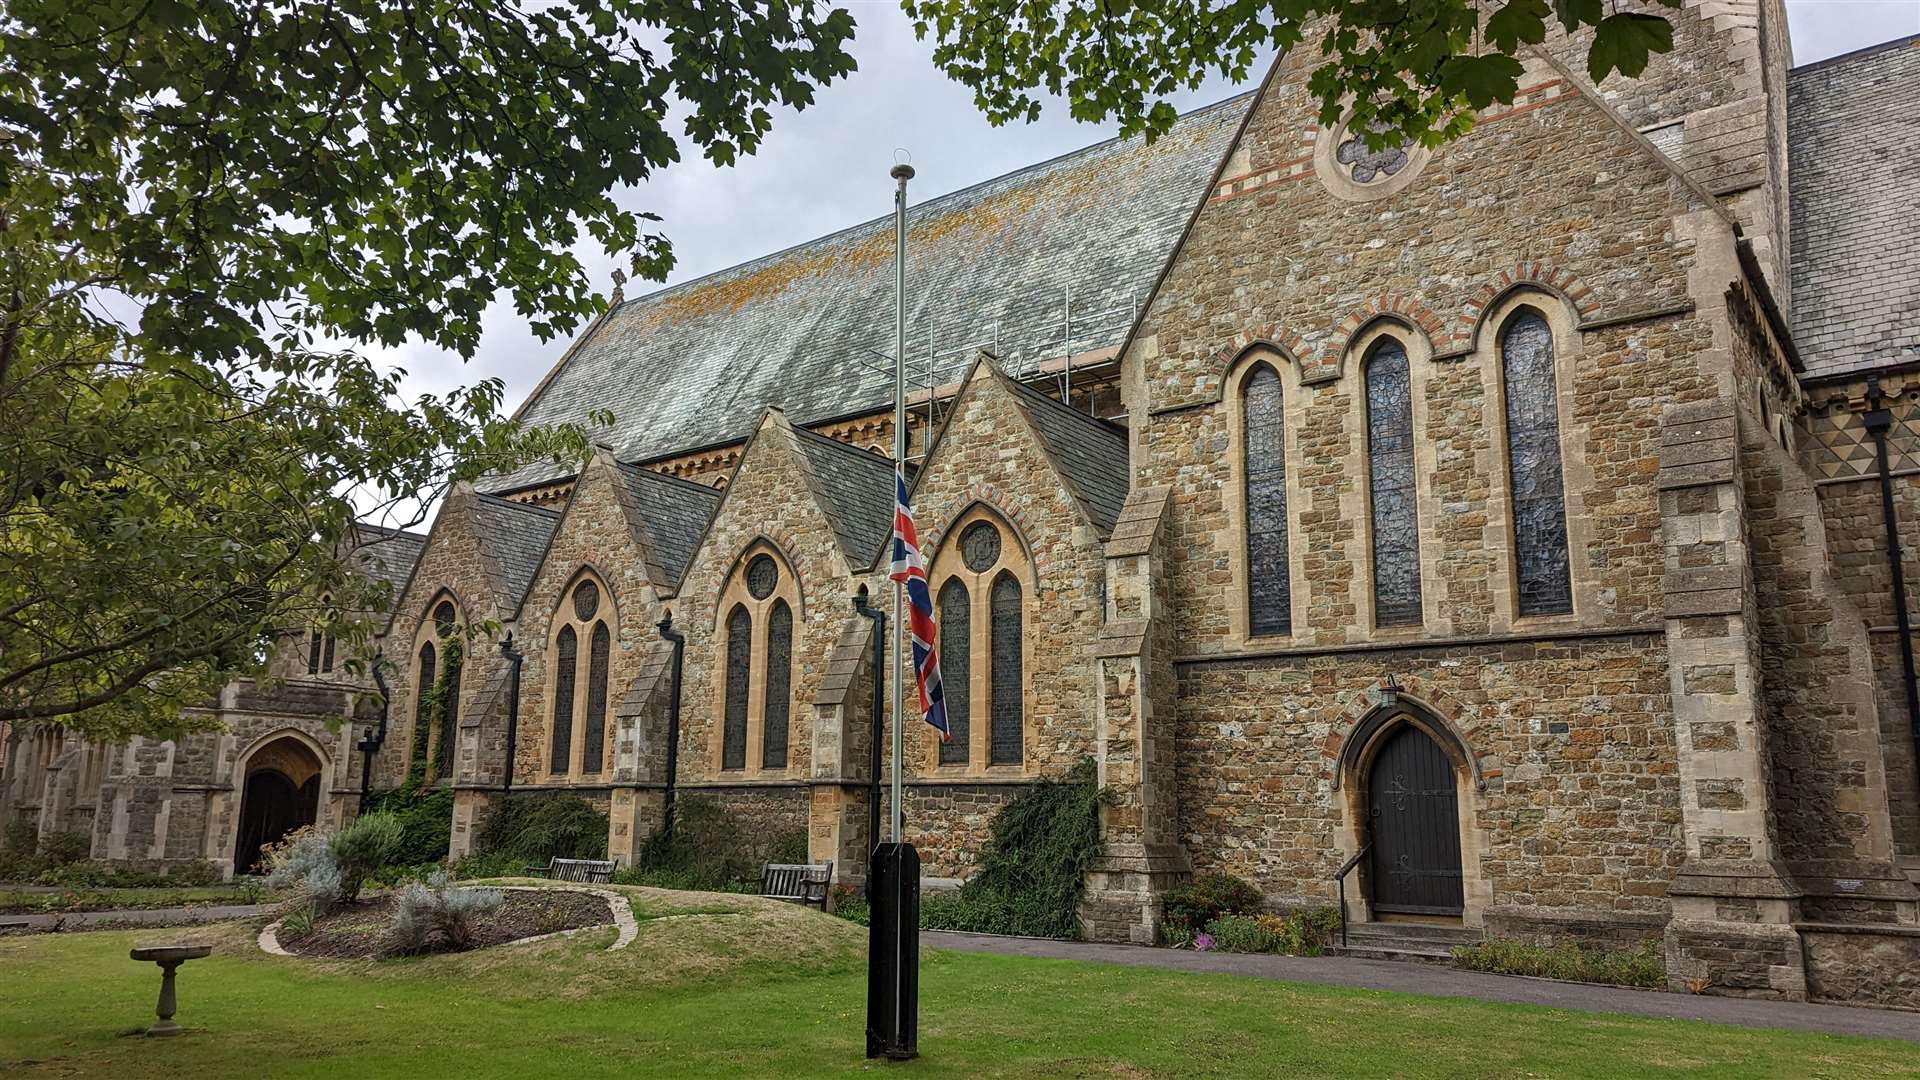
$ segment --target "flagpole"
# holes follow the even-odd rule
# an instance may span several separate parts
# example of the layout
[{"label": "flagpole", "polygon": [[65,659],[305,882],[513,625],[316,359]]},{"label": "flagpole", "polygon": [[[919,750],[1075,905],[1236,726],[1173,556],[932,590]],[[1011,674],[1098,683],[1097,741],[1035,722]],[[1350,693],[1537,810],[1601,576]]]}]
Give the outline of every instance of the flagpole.
[{"label": "flagpole", "polygon": [[[893,431],[896,471],[904,478],[907,450],[907,436],[905,398],[905,326],[906,188],[915,171],[909,164],[894,165],[890,174],[897,182],[895,204],[896,248],[895,284],[896,288],[895,383]],[[891,652],[891,840],[897,844],[903,842],[902,774],[903,770],[902,718],[904,714],[902,629],[907,625],[903,617],[905,581],[896,579],[893,590],[892,627],[895,638]]]}]

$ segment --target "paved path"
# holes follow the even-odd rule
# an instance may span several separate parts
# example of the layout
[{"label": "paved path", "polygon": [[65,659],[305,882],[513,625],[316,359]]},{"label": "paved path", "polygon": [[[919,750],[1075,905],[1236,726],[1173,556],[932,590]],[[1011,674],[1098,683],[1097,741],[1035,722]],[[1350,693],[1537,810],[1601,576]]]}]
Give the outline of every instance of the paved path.
[{"label": "paved path", "polygon": [[1875,1009],[1632,990],[1464,971],[1441,965],[1335,957],[1295,957],[1259,954],[1235,954],[926,931],[923,938],[928,946],[997,954],[1114,963],[1190,972],[1231,974],[1319,984],[1663,1018],[1697,1020],[1725,1024],[1920,1041],[1920,1013]]},{"label": "paved path", "polygon": [[36,930],[46,930],[57,923],[71,929],[88,928],[102,924],[139,925],[172,925],[220,921],[250,917],[274,911],[274,905],[211,906],[175,907],[157,909],[23,914],[0,914],[0,929],[23,926]]}]

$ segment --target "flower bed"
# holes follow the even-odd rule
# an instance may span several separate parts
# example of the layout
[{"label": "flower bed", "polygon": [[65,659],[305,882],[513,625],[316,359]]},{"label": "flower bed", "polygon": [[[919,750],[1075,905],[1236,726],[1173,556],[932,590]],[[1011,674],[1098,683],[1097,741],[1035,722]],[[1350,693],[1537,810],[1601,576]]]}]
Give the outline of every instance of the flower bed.
[{"label": "flower bed", "polygon": [[[475,949],[547,934],[614,923],[607,899],[593,893],[573,890],[542,889],[505,891],[499,907],[475,919],[468,949]],[[300,957],[359,959],[389,955],[389,936],[395,921],[396,895],[389,893],[358,903],[350,904],[314,919],[310,930],[297,934],[283,923],[277,935],[281,948]]]}]

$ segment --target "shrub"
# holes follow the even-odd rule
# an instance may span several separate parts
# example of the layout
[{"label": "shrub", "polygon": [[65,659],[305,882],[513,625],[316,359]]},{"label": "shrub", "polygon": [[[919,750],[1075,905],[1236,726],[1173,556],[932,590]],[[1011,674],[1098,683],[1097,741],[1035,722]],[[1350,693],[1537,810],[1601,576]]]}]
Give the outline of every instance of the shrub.
[{"label": "shrub", "polygon": [[374,794],[369,800],[365,812],[389,814],[401,822],[403,838],[392,862],[406,867],[441,862],[449,853],[454,795],[451,787],[424,787],[424,762],[415,765],[402,787]]},{"label": "shrub", "polygon": [[327,837],[308,827],[294,832],[278,844],[271,846],[264,854],[271,868],[267,880],[269,887],[298,890],[293,906],[310,906],[323,914],[346,899],[341,871]]},{"label": "shrub", "polygon": [[42,872],[37,879],[39,884],[63,886],[73,888],[160,888],[217,885],[221,880],[221,871],[212,863],[205,860],[194,860],[157,869],[142,869],[122,866],[101,861],[85,860]]},{"label": "shrub", "polygon": [[1478,944],[1456,947],[1453,951],[1455,962],[1470,970],[1659,989],[1667,985],[1664,959],[1659,942],[1650,941],[1635,949],[1592,949],[1573,944],[1543,945],[1504,939],[1493,939]]},{"label": "shrub", "polygon": [[782,830],[769,833],[746,827],[714,800],[694,796],[678,803],[673,833],[657,832],[642,846],[634,865],[616,874],[616,882],[674,889],[741,892],[757,889],[764,862],[804,862],[806,857],[805,829]]},{"label": "shrub", "polygon": [[922,894],[920,924],[923,928],[1071,939],[1079,934],[1077,910],[1088,868],[1102,850],[1098,817],[1099,807],[1111,796],[1097,785],[1093,760],[1084,758],[1061,780],[1043,780],[1006,804],[992,818],[990,839],[981,856],[980,870],[956,892]]},{"label": "shrub", "polygon": [[494,853],[470,855],[454,862],[449,868],[450,874],[457,879],[466,879],[523,876],[527,873],[527,864],[520,858],[509,853]]},{"label": "shrub", "polygon": [[554,857],[604,859],[609,819],[580,796],[568,794],[527,793],[502,799],[485,817],[475,845],[480,853],[511,855],[526,864],[543,863]]},{"label": "shrub", "polygon": [[1209,921],[1204,928],[1204,936],[1212,939],[1211,947],[1222,951],[1317,956],[1331,942],[1338,928],[1338,912],[1330,908],[1315,908],[1288,914],[1224,915]]},{"label": "shrub", "polygon": [[404,828],[400,820],[390,814],[364,814],[348,823],[332,837],[329,846],[338,870],[343,901],[357,900],[360,889],[371,875],[394,860],[404,840]]},{"label": "shrub", "polygon": [[871,917],[870,906],[863,892],[851,886],[835,886],[832,891],[829,906],[830,913],[861,926],[869,926]]},{"label": "shrub", "polygon": [[86,859],[91,853],[91,836],[84,832],[57,832],[42,836],[39,843],[39,855],[48,868],[57,868]]},{"label": "shrub", "polygon": [[499,890],[454,886],[448,874],[441,870],[423,882],[410,882],[396,897],[394,919],[387,941],[388,951],[399,954],[411,954],[437,949],[458,951],[469,946],[477,919],[499,908],[505,898]]},{"label": "shrub", "polygon": [[282,918],[277,936],[283,940],[293,941],[311,934],[318,916],[318,912],[313,904],[309,903],[289,912]]},{"label": "shrub", "polygon": [[1198,876],[1170,890],[1164,903],[1163,934],[1172,943],[1184,942],[1222,915],[1249,915],[1259,913],[1264,899],[1257,889],[1245,880],[1223,873]]}]

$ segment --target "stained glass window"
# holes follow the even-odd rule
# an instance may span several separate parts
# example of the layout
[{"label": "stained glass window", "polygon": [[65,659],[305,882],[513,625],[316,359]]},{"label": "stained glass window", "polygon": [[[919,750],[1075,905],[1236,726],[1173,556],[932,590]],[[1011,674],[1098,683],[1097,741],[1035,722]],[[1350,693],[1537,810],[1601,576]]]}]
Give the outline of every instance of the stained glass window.
[{"label": "stained glass window", "polygon": [[325,635],[320,665],[321,673],[329,673],[333,671],[336,639],[332,634]]},{"label": "stained glass window", "polygon": [[950,734],[949,741],[940,745],[938,761],[944,765],[967,763],[970,759],[971,633],[971,601],[965,584],[955,577],[944,584],[939,594],[938,629],[942,675]]},{"label": "stained glass window", "polygon": [[582,622],[592,619],[596,613],[599,601],[599,591],[596,582],[588,580],[580,583],[573,592],[572,601],[574,611],[577,619]]},{"label": "stained glass window", "polygon": [[793,627],[791,610],[784,600],[776,600],[770,612],[768,623],[764,712],[763,768],[785,768],[788,763],[791,655]]},{"label": "stained glass window", "polygon": [[1246,481],[1249,623],[1252,636],[1290,634],[1291,621],[1290,578],[1288,551],[1283,393],[1278,372],[1263,363],[1247,378],[1244,394],[1244,428]]},{"label": "stained glass window", "polygon": [[1418,624],[1422,619],[1418,521],[1413,458],[1413,433],[1409,361],[1403,345],[1392,339],[1382,339],[1372,350],[1365,367],[1374,572],[1375,620],[1380,625]]},{"label": "stained glass window", "polygon": [[582,773],[598,773],[602,771],[605,753],[605,740],[610,652],[610,634],[606,622],[598,622],[595,626],[590,642],[589,667],[589,679],[582,766]]},{"label": "stained glass window", "polygon": [[999,561],[1002,545],[1001,532],[992,524],[985,521],[976,521],[965,530],[961,538],[963,560],[967,567],[977,573],[983,573],[990,569]]},{"label": "stained glass window", "polygon": [[773,559],[763,554],[754,558],[749,564],[746,574],[746,581],[749,593],[756,599],[763,600],[772,594],[778,582],[778,569]]},{"label": "stained glass window", "polygon": [[565,773],[569,771],[572,742],[572,726],[574,714],[577,661],[577,634],[572,626],[564,626],[556,639],[553,721],[549,768],[551,773]]},{"label": "stained glass window", "polygon": [[443,637],[450,635],[455,630],[456,620],[455,610],[450,602],[443,601],[435,608],[434,617],[438,634]]},{"label": "stained glass window", "polygon": [[1365,184],[1394,175],[1408,164],[1409,156],[1405,146],[1395,146],[1377,151],[1369,149],[1362,133],[1353,132],[1336,147],[1336,161],[1349,167],[1351,175],[1356,183]]},{"label": "stained glass window", "polygon": [[992,713],[989,764],[1021,764],[1023,760],[1023,708],[1022,603],[1020,586],[1011,574],[1003,573],[993,584],[990,595]]},{"label": "stained glass window", "polygon": [[728,618],[727,629],[727,656],[724,713],[722,769],[744,769],[746,760],[746,742],[751,656],[752,622],[745,606],[736,606]]},{"label": "stained glass window", "polygon": [[431,720],[428,710],[428,701],[436,679],[436,654],[433,643],[422,643],[418,661],[419,670],[415,685],[416,701],[413,760],[423,760],[426,753]]},{"label": "stained glass window", "polygon": [[1513,495],[1513,531],[1516,551],[1519,613],[1524,616],[1571,611],[1568,539],[1557,406],[1552,332],[1542,316],[1525,308],[1508,322],[1501,335],[1502,368],[1505,391],[1510,485]]},{"label": "stained glass window", "polygon": [[322,647],[322,636],[319,630],[310,631],[309,653],[307,663],[307,671],[310,675],[319,673]]},{"label": "stained glass window", "polygon": [[436,763],[436,774],[443,777],[450,775],[453,762],[453,746],[457,729],[460,698],[460,684],[463,665],[455,655],[456,659],[450,660],[447,669],[446,696],[441,708],[440,741],[435,757]]}]

